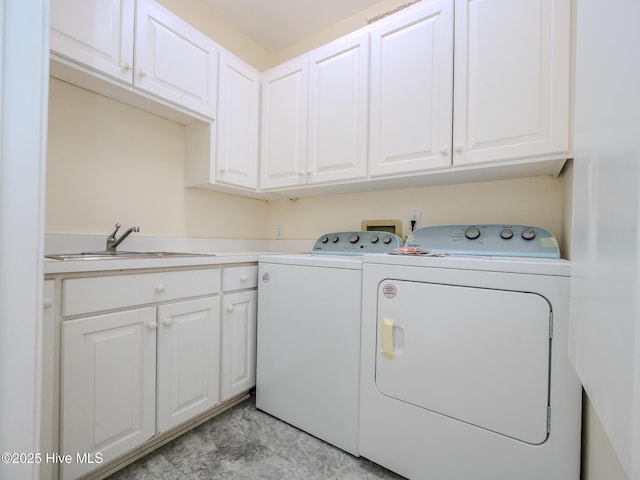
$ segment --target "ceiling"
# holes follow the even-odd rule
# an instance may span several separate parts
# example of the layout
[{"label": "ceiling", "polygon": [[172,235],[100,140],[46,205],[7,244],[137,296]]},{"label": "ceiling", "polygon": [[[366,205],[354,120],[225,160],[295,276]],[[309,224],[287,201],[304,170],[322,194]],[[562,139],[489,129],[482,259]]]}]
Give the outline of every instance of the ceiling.
[{"label": "ceiling", "polygon": [[279,51],[341,20],[380,2],[380,0],[205,0],[209,5],[221,14],[241,31],[268,50],[275,52]]}]

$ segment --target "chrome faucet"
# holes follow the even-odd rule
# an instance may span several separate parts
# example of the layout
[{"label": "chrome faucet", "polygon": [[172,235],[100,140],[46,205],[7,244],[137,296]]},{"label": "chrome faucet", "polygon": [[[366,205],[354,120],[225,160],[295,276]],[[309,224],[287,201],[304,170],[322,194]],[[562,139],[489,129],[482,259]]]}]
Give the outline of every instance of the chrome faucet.
[{"label": "chrome faucet", "polygon": [[116,223],[114,232],[107,238],[106,245],[106,250],[110,252],[115,252],[117,247],[133,232],[139,232],[139,226],[131,227],[123,234],[119,238],[115,237],[117,232],[121,225],[122,224]]}]

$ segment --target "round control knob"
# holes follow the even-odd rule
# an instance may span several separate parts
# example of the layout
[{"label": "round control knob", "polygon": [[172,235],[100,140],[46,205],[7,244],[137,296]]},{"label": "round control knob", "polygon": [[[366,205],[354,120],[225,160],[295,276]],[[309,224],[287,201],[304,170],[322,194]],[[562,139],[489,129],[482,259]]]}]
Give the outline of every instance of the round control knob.
[{"label": "round control knob", "polygon": [[328,243],[329,239],[329,237],[325,235],[326,236],[322,236],[320,240],[321,242],[321,243],[325,244]]},{"label": "round control knob", "polygon": [[353,244],[357,242],[360,238],[358,234],[356,233],[352,233],[349,237],[349,242]]},{"label": "round control knob", "polygon": [[467,227],[464,233],[465,237],[470,240],[474,240],[480,237],[481,233],[479,229],[475,226],[471,226]]},{"label": "round control knob", "polygon": [[521,234],[521,237],[525,240],[533,240],[536,236],[536,234],[534,230],[530,228],[526,228],[528,229],[523,230]]},{"label": "round control knob", "polygon": [[507,228],[503,229],[502,229],[500,233],[500,237],[505,240],[508,240],[512,238],[513,236],[514,235],[512,230]]},{"label": "round control knob", "polygon": [[386,244],[390,244],[392,240],[392,237],[389,235],[385,235],[383,238],[383,243]]},{"label": "round control knob", "polygon": [[339,241],[339,237],[337,235],[333,235],[331,238],[331,242],[333,243],[337,243]]},{"label": "round control knob", "polygon": [[370,238],[370,242],[375,244],[376,243],[379,241],[379,237],[376,235],[372,235]]}]

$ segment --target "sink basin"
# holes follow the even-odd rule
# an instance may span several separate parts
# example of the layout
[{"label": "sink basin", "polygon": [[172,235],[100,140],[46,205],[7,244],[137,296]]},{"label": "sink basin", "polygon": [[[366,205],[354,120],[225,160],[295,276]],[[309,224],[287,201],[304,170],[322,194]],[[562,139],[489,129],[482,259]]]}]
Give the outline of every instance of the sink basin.
[{"label": "sink basin", "polygon": [[180,257],[205,256],[215,256],[214,254],[198,253],[167,252],[163,251],[149,252],[121,251],[109,252],[111,251],[100,251],[96,252],[66,253],[45,255],[45,258],[60,260],[88,260],[111,259],[134,258],[157,258]]}]

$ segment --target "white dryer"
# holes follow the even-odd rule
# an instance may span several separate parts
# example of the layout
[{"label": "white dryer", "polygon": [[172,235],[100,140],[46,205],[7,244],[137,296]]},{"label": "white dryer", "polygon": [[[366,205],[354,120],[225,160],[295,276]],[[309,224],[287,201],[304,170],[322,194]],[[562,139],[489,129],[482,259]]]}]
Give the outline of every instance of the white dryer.
[{"label": "white dryer", "polygon": [[363,302],[359,448],[361,455],[412,480],[579,480],[580,472],[581,386],[567,356],[569,262],[560,259],[556,239],[545,229],[516,225],[453,226],[420,228],[406,242],[412,255],[365,255],[363,269]]},{"label": "white dryer", "polygon": [[317,240],[311,254],[267,255],[259,257],[256,402],[258,408],[354,455],[358,455],[358,431],[362,263],[363,253],[384,252],[400,247],[402,243],[398,236],[383,232],[337,232],[324,235]]}]

